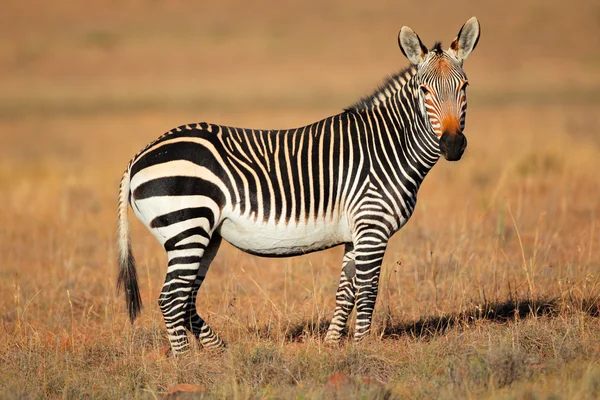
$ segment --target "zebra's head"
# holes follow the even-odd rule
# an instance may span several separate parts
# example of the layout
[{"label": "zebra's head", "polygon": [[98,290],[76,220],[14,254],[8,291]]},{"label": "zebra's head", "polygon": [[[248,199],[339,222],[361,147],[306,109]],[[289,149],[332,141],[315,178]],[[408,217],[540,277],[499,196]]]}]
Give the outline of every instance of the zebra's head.
[{"label": "zebra's head", "polygon": [[416,33],[408,27],[402,27],[398,37],[398,41],[403,54],[418,68],[415,76],[421,112],[424,118],[438,138],[440,152],[448,161],[456,161],[460,159],[467,145],[467,140],[463,133],[465,122],[467,104],[466,97],[467,78],[462,66],[463,62],[476,46],[480,35],[480,25],[476,18],[472,16],[462,27],[457,36],[452,42],[448,50],[443,51],[439,42],[430,51],[425,47]]}]

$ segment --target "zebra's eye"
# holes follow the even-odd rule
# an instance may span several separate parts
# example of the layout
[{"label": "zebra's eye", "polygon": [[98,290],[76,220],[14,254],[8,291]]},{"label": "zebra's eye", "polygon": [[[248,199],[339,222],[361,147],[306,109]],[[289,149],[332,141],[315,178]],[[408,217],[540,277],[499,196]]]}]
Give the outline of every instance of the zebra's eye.
[{"label": "zebra's eye", "polygon": [[469,85],[468,80],[467,82],[466,80],[462,82],[460,88],[461,90],[465,91],[468,85]]},{"label": "zebra's eye", "polygon": [[429,93],[430,92],[429,88],[425,85],[420,85],[420,89],[421,91],[424,95]]}]

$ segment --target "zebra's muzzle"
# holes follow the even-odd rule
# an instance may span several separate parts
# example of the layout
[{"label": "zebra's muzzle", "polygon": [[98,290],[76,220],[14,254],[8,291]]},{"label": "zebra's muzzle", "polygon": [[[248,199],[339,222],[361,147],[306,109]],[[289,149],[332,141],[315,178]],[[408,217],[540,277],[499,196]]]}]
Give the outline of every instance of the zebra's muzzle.
[{"label": "zebra's muzzle", "polygon": [[467,146],[467,140],[462,132],[458,132],[454,133],[444,132],[440,139],[440,153],[444,156],[446,160],[451,161],[456,161],[460,160]]}]

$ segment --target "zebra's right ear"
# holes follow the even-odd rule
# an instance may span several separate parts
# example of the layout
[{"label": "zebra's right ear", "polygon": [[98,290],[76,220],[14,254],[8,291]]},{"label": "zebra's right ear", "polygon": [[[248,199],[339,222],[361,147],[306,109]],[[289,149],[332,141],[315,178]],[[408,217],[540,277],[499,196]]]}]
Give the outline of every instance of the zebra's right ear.
[{"label": "zebra's right ear", "polygon": [[457,36],[451,44],[448,52],[456,58],[462,63],[477,45],[480,35],[480,24],[476,17],[471,17],[461,28]]},{"label": "zebra's right ear", "polygon": [[398,40],[399,46],[403,54],[414,64],[419,64],[423,62],[428,52],[427,48],[424,46],[419,37],[412,29],[406,26],[403,26],[400,31],[398,36]]}]

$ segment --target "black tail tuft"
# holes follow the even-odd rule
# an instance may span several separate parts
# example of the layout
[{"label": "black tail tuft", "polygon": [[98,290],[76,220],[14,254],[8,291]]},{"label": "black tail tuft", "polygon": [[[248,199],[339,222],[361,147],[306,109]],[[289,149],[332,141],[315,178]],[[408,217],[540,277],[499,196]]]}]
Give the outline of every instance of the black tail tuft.
[{"label": "black tail tuft", "polygon": [[117,283],[117,290],[125,289],[125,297],[131,322],[132,324],[140,312],[142,307],[142,303],[137,278],[137,274],[135,266],[135,261],[130,247],[128,245],[127,253],[127,257],[123,258],[119,258],[119,271]]}]

